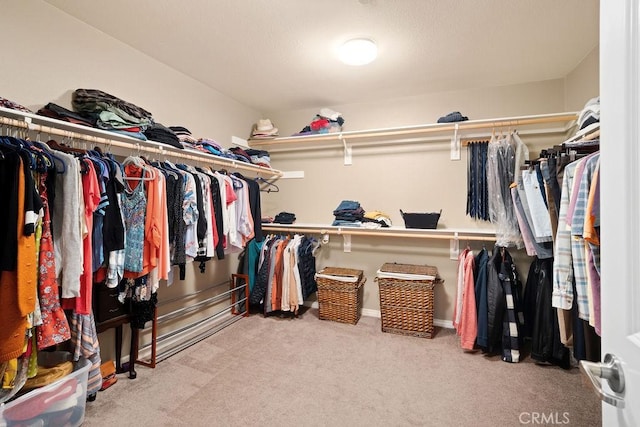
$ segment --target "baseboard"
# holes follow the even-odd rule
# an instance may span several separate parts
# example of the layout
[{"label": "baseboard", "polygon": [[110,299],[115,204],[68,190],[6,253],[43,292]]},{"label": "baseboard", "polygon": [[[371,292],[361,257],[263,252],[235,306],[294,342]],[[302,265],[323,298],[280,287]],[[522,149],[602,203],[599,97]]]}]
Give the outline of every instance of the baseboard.
[{"label": "baseboard", "polygon": [[[438,319],[434,319],[433,323],[435,327],[436,326],[449,329],[454,329],[452,321],[448,320]],[[371,317],[380,318],[381,316],[380,310],[371,309],[363,308],[361,314],[364,316]],[[309,302],[311,301],[305,301],[304,306],[317,309],[319,308],[317,301]]]}]

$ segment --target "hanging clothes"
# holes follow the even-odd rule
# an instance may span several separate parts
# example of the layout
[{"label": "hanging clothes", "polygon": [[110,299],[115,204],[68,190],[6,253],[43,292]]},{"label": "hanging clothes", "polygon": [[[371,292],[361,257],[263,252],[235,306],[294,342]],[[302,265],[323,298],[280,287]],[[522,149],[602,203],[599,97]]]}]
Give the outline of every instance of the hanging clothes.
[{"label": "hanging clothes", "polygon": [[511,195],[510,187],[516,177],[515,170],[520,168],[516,161],[516,154],[521,157],[519,137],[517,141],[511,133],[505,137],[492,137],[488,146],[487,174],[490,221],[496,226],[496,241],[499,246],[506,247],[514,246],[519,249],[524,246],[520,232]]},{"label": "hanging clothes", "polygon": [[28,223],[29,205],[26,200],[33,197],[34,186],[26,183],[33,184],[30,171],[18,153],[4,151],[5,155],[4,163],[9,160],[4,166],[14,165],[15,174],[11,171],[9,175],[17,177],[17,186],[15,193],[11,190],[16,196],[16,200],[9,200],[9,203],[15,203],[17,214],[16,222],[12,224],[17,229],[15,245],[16,261],[14,270],[0,272],[0,300],[3,304],[3,308],[0,312],[0,363],[19,357],[23,353],[28,326],[27,316],[34,311],[37,297],[37,278],[35,242],[34,230],[24,225]]},{"label": "hanging clothes", "polygon": [[40,241],[39,261],[38,292],[41,310],[42,324],[37,327],[37,346],[40,350],[63,342],[70,339],[71,335],[68,321],[60,304],[58,285],[55,275],[55,261],[51,229],[46,181],[47,181],[47,174],[41,174],[39,184],[39,190],[43,205],[42,235]]},{"label": "hanging clothes", "polygon": [[82,203],[82,196],[81,167],[78,159],[72,155],[62,152],[56,151],[56,153],[64,163],[65,171],[56,181],[55,196],[52,221],[54,246],[56,259],[56,277],[61,281],[61,298],[74,298],[80,296],[80,280],[84,267],[84,257],[82,231],[82,219],[84,215]]},{"label": "hanging clothes", "polygon": [[[266,237],[262,243],[259,253],[251,257],[244,257],[248,261],[257,262],[257,266],[249,265],[248,269],[257,271],[255,278],[255,284],[251,287],[249,300],[250,304],[255,306],[262,305],[265,315],[274,312],[290,312],[297,313],[299,307],[309,295],[317,291],[317,284],[315,280],[315,251],[318,246],[316,239],[301,235],[296,235],[292,238],[271,235]],[[255,246],[252,251],[257,252]]]},{"label": "hanging clothes", "polygon": [[264,238],[261,225],[261,220],[262,216],[261,212],[260,185],[255,180],[247,178],[237,172],[233,174],[247,183],[248,188],[249,204],[251,217],[253,221],[253,231],[255,239],[259,242],[262,242]]},{"label": "hanging clothes", "polygon": [[477,318],[477,334],[476,345],[480,348],[485,350],[489,347],[488,334],[488,312],[487,285],[489,252],[483,247],[476,257],[474,262],[475,266],[474,276],[475,278],[475,295]]},{"label": "hanging clothes", "polygon": [[557,365],[565,369],[571,369],[570,350],[561,343],[557,311],[551,304],[552,292],[553,260],[535,258],[531,264],[529,270],[523,299],[524,315],[524,321],[523,336],[531,338],[531,358],[540,363],[547,363]]},{"label": "hanging clothes", "polygon": [[136,273],[143,271],[143,265],[144,229],[145,222],[146,204],[146,198],[143,186],[142,181],[127,181],[124,192],[121,197],[122,211],[125,222],[126,235],[125,240],[124,269]]},{"label": "hanging clothes", "polygon": [[88,374],[87,391],[87,395],[91,395],[97,393],[100,389],[102,385],[102,376],[100,372],[101,359],[99,341],[93,313],[86,315],[78,314],[74,312],[70,314],[71,339],[73,351],[73,360],[77,362],[82,357],[88,359],[91,364]]},{"label": "hanging clothes", "polygon": [[461,348],[467,350],[473,350],[477,336],[477,308],[474,288],[475,280],[474,276],[475,264],[475,260],[473,252],[467,247],[458,257],[459,268],[458,273],[458,287],[456,297],[456,304],[454,307],[454,319],[453,324],[456,331],[460,338],[461,344]]},{"label": "hanging clothes", "polygon": [[515,265],[509,252],[503,247],[496,245],[492,256],[488,263],[487,289],[488,307],[488,351],[492,353],[502,350],[502,361],[517,363],[520,359],[521,333],[523,317],[521,303],[522,286]]},{"label": "hanging clothes", "polygon": [[93,251],[92,247],[93,217],[94,213],[97,208],[100,201],[100,192],[99,185],[93,164],[85,159],[79,159],[83,162],[84,172],[81,177],[82,191],[83,216],[81,218],[83,226],[83,257],[83,270],[80,277],[79,288],[79,296],[74,298],[63,299],[62,304],[63,308],[75,310],[78,314],[89,314],[92,304]]},{"label": "hanging clothes", "polygon": [[467,207],[466,214],[475,219],[489,221],[487,175],[486,169],[487,165],[488,141],[486,142],[471,142],[467,147],[467,157],[468,161],[467,174]]}]

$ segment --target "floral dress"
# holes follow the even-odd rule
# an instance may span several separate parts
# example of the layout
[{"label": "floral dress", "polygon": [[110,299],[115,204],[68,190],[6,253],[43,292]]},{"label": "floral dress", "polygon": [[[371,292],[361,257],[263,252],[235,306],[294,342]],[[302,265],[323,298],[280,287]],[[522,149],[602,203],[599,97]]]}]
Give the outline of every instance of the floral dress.
[{"label": "floral dress", "polygon": [[46,186],[46,174],[42,174],[40,178],[39,187],[40,194],[43,204],[44,215],[42,225],[42,235],[40,240],[39,257],[38,292],[41,311],[42,324],[37,327],[37,348],[41,349],[64,342],[70,338],[70,328],[64,312],[61,307],[56,276],[54,249],[51,230],[51,224]]}]

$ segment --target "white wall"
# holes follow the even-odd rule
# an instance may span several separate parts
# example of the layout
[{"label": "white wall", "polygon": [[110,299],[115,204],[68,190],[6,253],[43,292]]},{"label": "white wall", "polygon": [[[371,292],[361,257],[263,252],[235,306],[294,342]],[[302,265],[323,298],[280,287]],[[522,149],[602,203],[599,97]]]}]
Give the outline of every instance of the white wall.
[{"label": "white wall", "polygon": [[596,46],[565,78],[565,109],[570,110],[579,111],[583,109],[588,100],[599,95],[599,46]]},{"label": "white wall", "polygon": [[0,95],[35,110],[52,101],[70,109],[71,93],[78,88],[99,89],[151,111],[156,120],[166,126],[181,125],[189,128],[196,137],[211,137],[227,147],[231,145],[231,135],[246,137],[259,116],[257,112],[153,59],[65,13],[45,2],[37,0],[3,1],[0,10],[0,27],[2,31],[2,66],[0,70]]},{"label": "white wall", "polygon": [[[450,161],[448,140],[436,144],[353,149],[353,166],[343,166],[341,148],[300,152],[272,153],[273,166],[282,170],[301,170],[305,172],[305,179],[279,180],[280,192],[263,195],[263,211],[272,215],[284,210],[296,213],[299,223],[329,224],[333,219],[331,212],[342,199],[358,200],[366,210],[381,210],[391,215],[394,225],[402,226],[403,222],[398,210],[421,212],[443,209],[439,228],[491,228],[491,224],[473,220],[465,215],[466,191],[466,153],[463,149],[461,161]],[[263,117],[271,118],[284,136],[300,131],[323,106],[342,112],[345,121],[344,130],[360,130],[434,123],[438,117],[452,111],[460,111],[471,119],[483,119],[580,110],[588,99],[598,94],[598,50],[597,46],[566,78],[525,84],[432,94],[417,94],[413,97],[354,105],[320,106],[316,109],[263,113]],[[449,241],[353,237],[351,253],[342,252],[342,238],[332,237],[329,245],[324,246],[318,258],[318,267],[337,266],[362,269],[369,280],[365,287],[364,308],[379,310],[379,298],[377,286],[373,281],[377,269],[385,262],[397,262],[436,265],[445,281],[435,292],[435,318],[450,321],[453,311],[452,304],[455,298],[456,261],[449,259]],[[531,157],[536,157],[540,149],[562,142],[562,137],[522,137],[531,150]],[[523,251],[512,250],[524,283],[531,260]],[[479,242],[468,242],[476,252],[484,246]]]},{"label": "white wall", "polygon": [[[394,225],[404,226],[399,209],[408,212],[428,212],[443,209],[438,228],[493,228],[489,223],[473,220],[466,216],[466,150],[462,149],[462,160],[451,161],[449,140],[445,138],[440,142],[365,148],[354,145],[352,166],[344,166],[341,148],[296,152],[272,153],[273,166],[282,170],[303,170],[305,179],[283,179],[278,182],[281,192],[263,194],[263,212],[273,215],[283,210],[296,213],[298,223],[330,224],[333,219],[332,212],[342,199],[358,200],[365,210],[380,210],[390,215]],[[364,105],[329,106],[343,114],[350,130],[433,123],[438,117],[451,111],[459,111],[473,119],[480,119],[560,112],[564,111],[564,88],[563,79],[518,85],[425,95]],[[456,290],[456,261],[449,258],[449,241],[401,239],[397,238],[353,237],[351,253],[342,252],[342,238],[335,236],[322,250],[318,258],[318,268],[333,266],[363,269],[368,278],[364,295],[364,308],[379,310],[378,288],[373,279],[378,268],[385,262],[435,265],[446,282],[437,287],[435,292],[435,318],[445,320],[451,320]],[[315,110],[270,113],[280,129],[298,131],[298,123],[310,120]],[[559,137],[522,136],[534,156],[543,148],[559,143]],[[525,276],[531,261],[523,252],[515,250],[511,252],[518,258],[520,271]],[[481,250],[483,242],[468,242],[473,250]]]},{"label": "white wall", "polygon": [[470,119],[482,119],[565,111],[563,94],[564,88],[563,78],[519,85],[492,87],[461,91],[420,94],[410,97],[381,101],[364,104],[334,105],[335,106],[322,105],[315,109],[298,110],[294,111],[263,112],[263,116],[272,119],[279,129],[280,136],[286,136],[298,132],[309,123],[322,107],[329,107],[341,113],[345,121],[343,130],[348,131],[435,123],[439,117],[453,111],[459,111]]},{"label": "white wall", "polygon": [[[226,147],[231,146],[231,135],[246,137],[250,132],[252,124],[261,116],[257,112],[218,92],[137,51],[129,46],[64,13],[47,3],[38,0],[2,1],[0,3],[0,27],[2,31],[2,65],[0,69],[0,96],[21,104],[35,111],[50,101],[71,109],[71,92],[78,88],[99,89],[151,111],[157,121],[167,126],[180,125],[187,127],[197,137],[206,137],[216,140]],[[169,289],[163,282],[158,295],[160,303],[199,291],[207,287],[227,280],[236,269],[237,257],[229,256],[225,261],[208,261],[206,273],[200,273],[196,264],[187,266],[187,281],[178,281],[175,267],[176,283]],[[176,302],[159,306],[159,315],[227,290],[225,286]],[[219,305],[159,327],[159,335],[182,325],[219,311]],[[112,335],[111,331],[100,335],[102,358],[112,358],[114,354]],[[143,335],[143,344],[149,340],[148,329]],[[128,328],[125,328],[125,342],[128,342]],[[127,344],[122,353],[127,354]]]}]

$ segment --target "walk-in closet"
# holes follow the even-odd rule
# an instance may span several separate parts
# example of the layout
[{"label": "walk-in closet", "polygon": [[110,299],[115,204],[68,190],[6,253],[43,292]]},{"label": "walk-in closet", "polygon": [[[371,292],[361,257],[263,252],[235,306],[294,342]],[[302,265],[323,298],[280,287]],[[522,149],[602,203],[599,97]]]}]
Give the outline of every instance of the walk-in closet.
[{"label": "walk-in closet", "polygon": [[[209,425],[392,425],[455,426],[531,425],[632,426],[640,424],[640,325],[635,254],[638,177],[637,123],[640,8],[634,1],[570,0],[564,2],[333,0],[323,2],[171,1],[0,0],[3,64],[0,73],[0,242],[0,426]],[[359,48],[344,53],[351,41]]]}]

